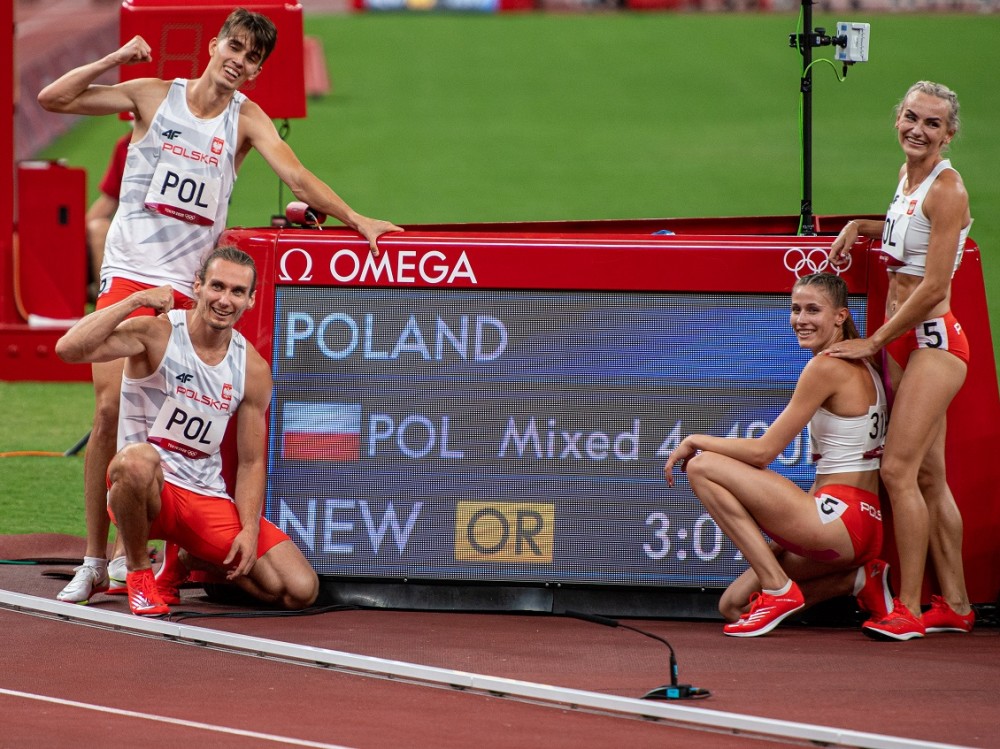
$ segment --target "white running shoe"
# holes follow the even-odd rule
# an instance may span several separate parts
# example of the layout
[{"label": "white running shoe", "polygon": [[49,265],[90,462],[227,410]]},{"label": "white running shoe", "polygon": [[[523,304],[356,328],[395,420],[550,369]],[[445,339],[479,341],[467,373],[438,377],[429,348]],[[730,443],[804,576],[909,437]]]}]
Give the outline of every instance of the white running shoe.
[{"label": "white running shoe", "polygon": [[109,585],[109,580],[106,568],[85,564],[74,569],[75,574],[71,582],[56,596],[59,601],[86,605],[93,594],[106,591]]},{"label": "white running shoe", "polygon": [[127,586],[126,582],[128,570],[125,556],[119,556],[111,560],[108,566],[109,587],[106,591],[108,595],[123,595],[127,594]]}]

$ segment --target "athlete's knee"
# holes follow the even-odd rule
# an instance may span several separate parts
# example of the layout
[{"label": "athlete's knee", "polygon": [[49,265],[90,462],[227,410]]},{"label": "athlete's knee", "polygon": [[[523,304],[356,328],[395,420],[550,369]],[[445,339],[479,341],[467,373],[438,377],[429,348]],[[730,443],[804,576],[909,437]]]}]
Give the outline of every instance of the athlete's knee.
[{"label": "athlete's knee", "polygon": [[125,447],[113,458],[109,470],[109,477],[113,486],[118,485],[129,488],[135,491],[146,490],[153,484],[157,482],[160,465],[159,453],[148,443],[135,443]]},{"label": "athlete's knee", "polygon": [[300,610],[310,606],[317,600],[319,589],[318,575],[311,568],[299,569],[286,578],[284,590],[281,597],[284,608],[291,610]]},{"label": "athlete's knee", "polygon": [[917,481],[918,471],[919,466],[912,459],[903,456],[886,454],[881,459],[880,476],[891,496],[898,487],[912,484]]},{"label": "athlete's knee", "polygon": [[712,468],[717,462],[718,455],[710,452],[700,452],[685,461],[685,470],[688,476],[689,481],[696,482],[701,479],[707,478]]},{"label": "athlete's knee", "polygon": [[273,603],[290,610],[298,610],[310,606],[316,601],[319,591],[319,582],[317,574],[303,554],[289,538],[272,547],[258,560],[253,573],[260,588],[272,598]]}]

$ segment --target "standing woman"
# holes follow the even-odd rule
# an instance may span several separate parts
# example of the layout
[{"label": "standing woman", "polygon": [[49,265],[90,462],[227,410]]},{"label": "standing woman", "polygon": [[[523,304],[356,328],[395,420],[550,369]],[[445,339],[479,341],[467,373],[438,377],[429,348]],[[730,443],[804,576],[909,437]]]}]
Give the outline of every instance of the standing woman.
[{"label": "standing woman", "polygon": [[[879,375],[868,361],[847,361],[818,355],[821,351],[859,335],[847,306],[847,284],[833,274],[814,274],[800,278],[792,288],[790,323],[800,345],[814,354],[801,373],[789,403],[761,437],[736,439],[705,435],[688,435],[671,454],[664,468],[668,485],[674,486],[673,466],[685,469],[693,491],[722,530],[740,550],[750,566],[723,594],[718,608],[728,622],[722,629],[726,635],[749,638],[765,634],[803,606],[843,594],[855,594],[861,607],[875,616],[886,616],[892,603],[887,586],[887,565],[876,558],[882,546],[882,518],[877,494],[879,461],[885,435],[887,404]],[[816,476],[808,494],[782,475],[765,469],[808,424]],[[761,529],[773,540],[769,545]]]},{"label": "standing woman", "polygon": [[[890,258],[886,322],[868,338],[838,343],[823,353],[836,358],[868,358],[885,347],[895,399],[880,472],[891,502],[902,584],[892,612],[880,620],[874,617],[864,624],[864,632],[875,639],[907,640],[938,631],[971,632],[974,618],[966,590],[962,562],[962,519],[945,477],[945,419],[948,406],[964,382],[970,354],[968,340],[950,308],[951,279],[959,266],[971,223],[968,197],[961,178],[942,154],[959,130],[959,104],[955,93],[941,84],[921,81],[913,85],[897,108],[895,125],[905,160],[885,221],[857,220],[848,222],[830,248],[830,260],[836,264],[842,262],[860,236],[882,240],[882,249]],[[920,601],[928,548],[942,595],[932,597],[932,607],[921,616]]]}]

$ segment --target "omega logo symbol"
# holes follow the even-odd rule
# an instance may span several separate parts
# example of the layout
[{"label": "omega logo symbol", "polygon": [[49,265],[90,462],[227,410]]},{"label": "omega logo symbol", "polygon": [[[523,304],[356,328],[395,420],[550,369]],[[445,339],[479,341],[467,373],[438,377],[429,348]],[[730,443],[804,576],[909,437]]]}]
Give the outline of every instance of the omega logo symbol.
[{"label": "omega logo symbol", "polygon": [[[303,249],[299,248],[293,248],[286,251],[282,256],[280,260],[280,274],[277,280],[286,281],[297,280],[301,282],[312,281],[312,271],[313,261],[311,255]],[[295,278],[290,274],[287,266],[290,257],[300,254],[305,258],[305,265],[301,273]]]}]

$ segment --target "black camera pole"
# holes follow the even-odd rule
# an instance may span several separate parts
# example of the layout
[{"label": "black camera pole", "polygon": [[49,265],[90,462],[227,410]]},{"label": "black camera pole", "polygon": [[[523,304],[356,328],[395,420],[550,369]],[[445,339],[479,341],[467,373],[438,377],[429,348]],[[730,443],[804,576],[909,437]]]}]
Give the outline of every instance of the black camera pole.
[{"label": "black camera pole", "polygon": [[828,36],[823,28],[812,29],[813,18],[812,9],[813,0],[802,0],[802,25],[803,33],[789,35],[790,47],[798,48],[802,56],[802,73],[800,83],[800,92],[802,99],[802,190],[800,207],[801,225],[800,234],[813,236],[816,232],[812,206],[812,53],[814,47],[826,46],[841,42]]}]

